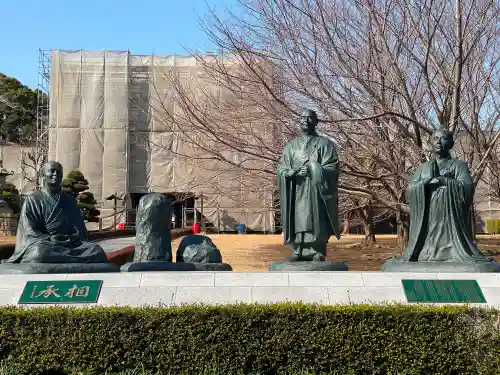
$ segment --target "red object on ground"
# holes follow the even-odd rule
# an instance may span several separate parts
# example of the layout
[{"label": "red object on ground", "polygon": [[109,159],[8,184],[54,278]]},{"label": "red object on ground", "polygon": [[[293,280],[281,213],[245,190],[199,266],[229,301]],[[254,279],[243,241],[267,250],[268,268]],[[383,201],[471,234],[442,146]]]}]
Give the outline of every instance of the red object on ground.
[{"label": "red object on ground", "polygon": [[201,231],[200,224],[198,223],[194,223],[192,226],[192,232],[195,234],[199,234]]},{"label": "red object on ground", "polygon": [[117,229],[119,230],[123,230],[125,229],[125,225],[124,223],[120,223],[117,225]]}]

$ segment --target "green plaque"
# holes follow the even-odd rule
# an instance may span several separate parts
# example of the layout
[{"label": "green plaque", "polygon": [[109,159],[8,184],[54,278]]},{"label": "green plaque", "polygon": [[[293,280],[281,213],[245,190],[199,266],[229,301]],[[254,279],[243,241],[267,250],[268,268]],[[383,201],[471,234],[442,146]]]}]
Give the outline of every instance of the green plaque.
[{"label": "green plaque", "polygon": [[487,303],[483,294],[476,280],[410,280],[403,279],[402,282],[404,291],[408,302],[425,303]]},{"label": "green plaque", "polygon": [[67,280],[63,281],[28,281],[17,304],[59,304],[92,303],[96,303],[99,297],[102,285],[102,280],[80,280],[72,281]]}]

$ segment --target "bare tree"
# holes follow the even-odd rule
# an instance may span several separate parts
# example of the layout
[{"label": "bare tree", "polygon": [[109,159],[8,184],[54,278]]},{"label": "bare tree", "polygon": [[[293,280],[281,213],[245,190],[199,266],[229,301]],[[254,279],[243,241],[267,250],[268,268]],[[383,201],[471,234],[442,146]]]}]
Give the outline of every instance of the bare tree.
[{"label": "bare tree", "polygon": [[195,79],[216,82],[217,91],[180,79],[178,73],[166,71],[162,78],[173,88],[179,111],[157,107],[155,113],[162,121],[174,124],[181,137],[203,151],[202,160],[214,160],[228,167],[243,170],[274,186],[275,166],[284,142],[295,133],[293,122],[303,106],[313,107],[320,113],[322,133],[335,139],[342,155],[342,175],[340,185],[342,192],[382,205],[397,214],[400,238],[406,237],[408,212],[406,189],[412,169],[428,157],[428,136],[438,127],[450,128],[459,140],[456,152],[468,161],[476,183],[480,180],[487,165],[500,165],[492,151],[499,136],[496,128],[500,114],[498,88],[500,32],[498,23],[499,3],[483,0],[420,0],[409,2],[402,0],[381,1],[377,0],[240,0],[238,15],[228,12],[219,15],[213,10],[204,25],[207,33],[222,52],[216,55],[193,54],[202,70]]},{"label": "bare tree", "polygon": [[40,180],[41,169],[45,160],[44,159],[44,155],[29,147],[21,146],[20,162],[21,166],[21,171],[23,180],[31,184],[37,189],[39,188]]}]

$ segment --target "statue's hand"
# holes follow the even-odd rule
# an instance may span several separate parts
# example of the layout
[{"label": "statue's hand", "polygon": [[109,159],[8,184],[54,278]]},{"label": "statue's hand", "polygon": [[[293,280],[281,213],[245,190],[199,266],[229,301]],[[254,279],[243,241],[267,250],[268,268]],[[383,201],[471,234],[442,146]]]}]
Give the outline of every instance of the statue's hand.
[{"label": "statue's hand", "polygon": [[69,244],[71,241],[70,236],[65,235],[61,234],[55,234],[57,235],[53,235],[50,237],[50,241],[57,244]]},{"label": "statue's hand", "polygon": [[429,185],[434,178],[433,177],[429,177],[423,180],[424,184],[425,185]]},{"label": "statue's hand", "polygon": [[429,182],[428,184],[431,185],[437,185],[441,184],[441,181],[437,178],[432,178]]},{"label": "statue's hand", "polygon": [[445,175],[443,176],[439,176],[437,179],[439,180],[440,184],[445,185],[446,185],[446,181],[449,180],[453,179],[453,177],[449,175]]},{"label": "statue's hand", "polygon": [[309,175],[309,170],[307,165],[305,165],[298,169],[296,175],[298,176],[305,177]]}]

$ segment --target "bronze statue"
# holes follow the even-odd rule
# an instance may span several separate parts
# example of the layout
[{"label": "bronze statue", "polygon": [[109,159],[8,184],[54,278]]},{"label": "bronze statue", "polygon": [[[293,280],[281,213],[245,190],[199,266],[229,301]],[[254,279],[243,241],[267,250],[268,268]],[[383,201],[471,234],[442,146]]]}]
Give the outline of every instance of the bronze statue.
[{"label": "bronze statue", "polygon": [[316,131],[318,120],[316,112],[309,109],[302,113],[300,121],[302,133],[286,144],[277,171],[277,176],[280,193],[281,217],[283,228],[284,242],[293,246],[291,261],[324,261],[329,237],[333,235],[340,239],[338,203],[338,181],[339,169],[338,156],[333,142],[328,138],[318,135]]},{"label": "bronze statue", "polygon": [[5,262],[10,263],[107,263],[108,261],[105,253],[101,246],[97,244],[86,242],[88,235],[82,215],[79,209],[75,198],[63,192],[61,186],[63,171],[61,164],[52,160],[43,165],[43,187],[26,198],[21,210],[17,231],[15,253]]},{"label": "bronze statue", "polygon": [[408,266],[417,265],[424,271],[439,267],[450,267],[450,271],[499,272],[498,264],[484,256],[476,246],[473,238],[472,217],[471,207],[473,202],[474,186],[468,166],[464,161],[451,157],[450,152],[454,144],[453,133],[440,128],[431,135],[431,143],[434,156],[432,160],[421,165],[413,173],[408,189],[408,198],[410,210],[410,224],[409,241],[401,257],[389,260],[381,269],[398,271],[409,270]]}]

